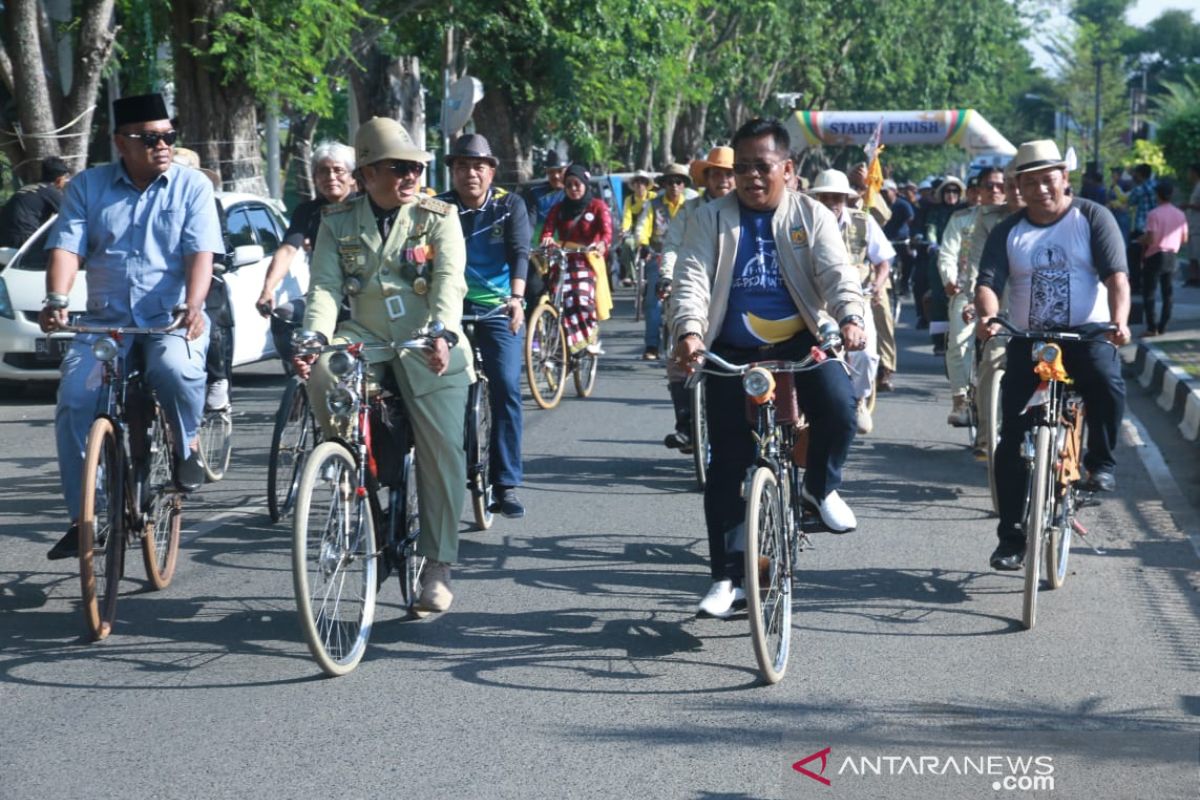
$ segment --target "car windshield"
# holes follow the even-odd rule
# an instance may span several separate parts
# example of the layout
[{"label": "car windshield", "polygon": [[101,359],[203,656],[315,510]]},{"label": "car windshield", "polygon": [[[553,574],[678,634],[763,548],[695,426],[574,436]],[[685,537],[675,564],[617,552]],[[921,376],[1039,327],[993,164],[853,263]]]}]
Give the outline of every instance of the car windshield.
[{"label": "car windshield", "polygon": [[10,264],[11,268],[18,270],[34,272],[45,272],[48,266],[49,252],[44,249],[53,226],[46,227],[34,236],[33,240],[25,245],[21,256]]}]

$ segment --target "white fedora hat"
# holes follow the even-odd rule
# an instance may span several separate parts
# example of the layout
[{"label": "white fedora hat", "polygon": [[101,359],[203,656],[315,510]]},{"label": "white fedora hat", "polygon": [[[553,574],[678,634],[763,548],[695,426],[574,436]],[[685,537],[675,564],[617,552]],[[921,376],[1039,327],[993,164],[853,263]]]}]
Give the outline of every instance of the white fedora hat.
[{"label": "white fedora hat", "polygon": [[1028,141],[1020,144],[1017,153],[1012,162],[1014,174],[1018,174],[1045,169],[1056,168],[1067,168],[1067,162],[1061,155],[1056,143],[1052,139]]},{"label": "white fedora hat", "polygon": [[834,169],[828,169],[819,173],[809,188],[808,193],[813,195],[826,194],[840,194],[850,197],[858,197],[859,193],[850,186],[847,176],[842,171]]}]

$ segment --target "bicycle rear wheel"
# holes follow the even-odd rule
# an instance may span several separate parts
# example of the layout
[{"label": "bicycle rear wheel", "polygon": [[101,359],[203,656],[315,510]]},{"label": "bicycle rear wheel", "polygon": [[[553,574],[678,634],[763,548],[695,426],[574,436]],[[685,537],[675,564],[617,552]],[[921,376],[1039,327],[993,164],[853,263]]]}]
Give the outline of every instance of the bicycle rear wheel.
[{"label": "bicycle rear wheel", "polygon": [[598,369],[598,355],[584,351],[579,353],[573,364],[573,378],[578,397],[587,398],[593,393]]},{"label": "bicycle rear wheel", "polygon": [[468,412],[468,475],[474,521],[477,530],[488,530],[494,522],[494,513],[490,510],[495,496],[490,474],[491,443],[492,423],[489,383],[485,377],[481,376],[469,389]]},{"label": "bicycle rear wheel", "polygon": [[1005,371],[1003,367],[999,367],[992,371],[990,380],[981,387],[982,401],[988,405],[989,411],[989,422],[985,431],[985,435],[987,455],[987,471],[989,488],[991,496],[993,512],[999,515],[999,502],[995,478],[994,457],[999,438],[1001,423],[1001,409],[1000,396],[1001,382]]},{"label": "bicycle rear wheel", "polygon": [[745,555],[745,590],[754,652],[763,679],[770,684],[780,682],[786,670],[790,646],[791,622],[791,591],[783,506],[780,488],[773,471],[759,466],[752,479],[745,523],[746,538]]},{"label": "bicycle rear wheel", "polygon": [[149,438],[150,450],[147,456],[148,467],[143,490],[144,503],[143,507],[142,552],[147,577],[155,589],[162,589],[169,585],[176,567],[182,519],[182,496],[176,489],[172,475],[172,461],[174,457],[173,434],[162,409],[155,403],[153,421]]},{"label": "bicycle rear wheel", "polygon": [[340,442],[325,442],[316,447],[304,467],[299,484],[293,528],[292,566],[294,590],[302,632],[312,656],[327,675],[338,676],[354,670],[365,652],[375,612],[377,563],[372,515],[366,499],[358,497],[358,471],[351,455]]},{"label": "bicycle rear wheel", "polygon": [[125,549],[124,524],[124,495],[118,444],[112,422],[102,417],[94,420],[88,436],[84,462],[81,513],[79,521],[79,550],[83,613],[92,641],[98,641],[108,636],[114,622]]},{"label": "bicycle rear wheel", "polygon": [[1050,427],[1043,425],[1037,428],[1035,439],[1035,459],[1032,467],[1025,520],[1026,548],[1024,565],[1025,573],[1022,621],[1026,629],[1032,629],[1036,623],[1037,601],[1041,578],[1043,536],[1048,522],[1051,503],[1053,447],[1053,431]]},{"label": "bicycle rear wheel", "polygon": [[230,463],[232,444],[232,421],[231,410],[227,409],[208,411],[204,414],[199,431],[199,444],[203,466],[207,482],[221,481]]},{"label": "bicycle rear wheel", "polygon": [[644,313],[645,275],[645,260],[641,258],[636,258],[635,263],[633,280],[635,297],[634,298],[634,322],[641,321]]},{"label": "bicycle rear wheel", "polygon": [[525,347],[526,374],[533,399],[543,409],[553,409],[560,400],[565,387],[567,364],[566,338],[562,328],[558,309],[547,303],[542,303],[533,313],[527,324]]},{"label": "bicycle rear wheel", "polygon": [[289,513],[294,502],[301,472],[310,449],[317,439],[316,424],[311,412],[306,386],[300,379],[294,377],[285,389],[275,420],[268,466],[267,485],[268,509],[272,522],[278,522]]},{"label": "bicycle rear wheel", "polygon": [[[1069,473],[1063,477],[1056,471],[1053,479],[1052,488],[1056,496],[1062,493],[1055,504],[1055,512],[1052,517],[1046,543],[1046,563],[1047,585],[1049,589],[1059,589],[1065,581],[1073,532],[1076,492]],[[1078,462],[1068,463],[1069,459],[1077,459],[1082,451],[1085,422],[1083,418],[1084,409],[1081,404],[1076,412],[1078,416],[1068,434],[1067,453],[1055,459],[1060,471],[1081,466]]]},{"label": "bicycle rear wheel", "polygon": [[691,418],[691,426],[693,446],[693,457],[697,484],[700,491],[705,489],[710,456],[707,419],[705,409],[705,381],[701,379],[695,383],[690,392]]}]

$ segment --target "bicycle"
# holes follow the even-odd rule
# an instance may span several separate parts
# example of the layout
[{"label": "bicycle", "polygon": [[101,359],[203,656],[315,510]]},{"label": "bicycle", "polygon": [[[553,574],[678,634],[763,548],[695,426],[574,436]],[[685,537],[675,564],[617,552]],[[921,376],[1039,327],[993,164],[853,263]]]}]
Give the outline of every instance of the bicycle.
[{"label": "bicycle", "polygon": [[992,317],[987,324],[998,323],[1014,337],[1032,340],[1033,368],[1041,382],[1026,411],[1033,411],[1032,422],[1024,434],[1020,453],[1027,464],[1028,476],[1023,525],[1026,534],[1025,571],[1022,622],[1028,630],[1036,624],[1037,598],[1043,570],[1049,590],[1060,588],[1065,581],[1072,534],[1086,535],[1086,529],[1074,518],[1077,509],[1090,504],[1091,496],[1077,485],[1080,480],[1085,422],[1085,409],[1082,399],[1075,390],[1063,364],[1062,343],[1094,341],[1117,328],[1111,324],[1097,324],[1082,326],[1074,331],[1020,331],[1002,317]]},{"label": "bicycle", "polygon": [[231,462],[233,422],[231,408],[227,407],[220,409],[206,409],[202,418],[198,434],[199,445],[206,482],[210,483],[221,481]]},{"label": "bicycle", "polygon": [[294,504],[301,474],[305,463],[312,450],[321,440],[321,431],[312,412],[306,382],[292,375],[285,389],[275,416],[268,464],[267,483],[268,509],[272,522],[278,522],[288,515]]},{"label": "bicycle", "polygon": [[705,409],[705,382],[701,376],[690,385],[692,452],[697,484],[699,491],[704,491],[707,481],[708,467],[711,461],[711,453],[708,436],[708,424]]},{"label": "bicycle", "polygon": [[302,632],[311,654],[326,674],[337,677],[353,670],[364,655],[374,618],[377,589],[392,572],[397,571],[403,603],[412,613],[426,560],[415,551],[420,531],[417,477],[411,423],[398,396],[369,386],[368,350],[428,349],[434,338],[445,337],[452,347],[457,338],[437,323],[401,343],[373,344],[324,344],[318,335],[307,331],[297,335],[297,353],[304,355],[331,354],[327,366],[337,380],[325,399],[334,419],[349,430],[345,437],[322,441],[310,454],[300,475],[293,530],[293,581]]},{"label": "bicycle", "polygon": [[643,245],[637,248],[633,266],[634,310],[634,322],[642,321],[645,310],[645,292],[647,287],[646,274],[646,268],[649,260],[652,256],[647,246]]},{"label": "bicycle", "polygon": [[467,486],[471,493],[473,517],[478,530],[489,530],[494,520],[494,513],[491,509],[494,499],[494,487],[490,473],[492,417],[489,382],[483,368],[483,356],[479,347],[474,345],[474,327],[477,322],[499,317],[507,317],[507,306],[501,305],[483,314],[463,315],[461,319],[467,338],[471,340],[476,380],[469,388],[465,429],[465,446],[467,457]]},{"label": "bicycle", "polygon": [[566,250],[556,245],[538,247],[534,252],[547,264],[548,292],[539,298],[538,305],[528,319],[524,348],[526,374],[532,396],[539,407],[549,410],[558,405],[564,391],[567,372],[571,371],[578,396],[586,398],[594,391],[599,356],[584,348],[575,354],[568,353],[567,340],[561,317],[564,298],[563,274],[569,254],[590,252],[592,248]]},{"label": "bicycle", "polygon": [[83,616],[94,642],[110,635],[115,619],[120,582],[124,575],[126,548],[140,541],[147,578],[155,591],[170,584],[176,567],[182,518],[182,494],[173,481],[174,436],[165,416],[144,380],[139,356],[121,346],[127,337],[166,335],[181,327],[185,316],[177,313],[171,324],[162,328],[151,328],[73,325],[60,328],[67,333],[101,335],[92,345],[93,354],[102,367],[102,388],[95,417],[86,438],[79,534],[79,553]]},{"label": "bicycle", "polygon": [[[723,376],[742,376],[743,387],[754,408],[755,463],[749,468],[742,492],[747,501],[745,524],[745,590],[753,649],[763,679],[770,684],[778,683],[785,675],[790,649],[793,580],[800,553],[812,544],[807,534],[825,529],[815,509],[801,498],[804,439],[801,430],[801,415],[795,407],[791,373],[813,370],[832,357],[842,340],[835,326],[823,326],[819,342],[804,359],[797,361],[766,361],[740,365],[731,363],[710,352],[701,353],[706,364],[694,372]],[[777,404],[778,389],[782,391],[786,405]]]}]

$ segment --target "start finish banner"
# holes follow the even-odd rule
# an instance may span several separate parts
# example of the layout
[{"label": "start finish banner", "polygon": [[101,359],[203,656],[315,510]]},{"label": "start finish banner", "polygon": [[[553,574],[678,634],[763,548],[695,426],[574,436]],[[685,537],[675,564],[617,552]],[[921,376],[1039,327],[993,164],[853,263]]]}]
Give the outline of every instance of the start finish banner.
[{"label": "start finish banner", "polygon": [[787,126],[797,147],[802,140],[806,148],[824,145],[864,145],[882,120],[882,143],[886,145],[958,145],[973,155],[984,154],[1015,155],[1017,149],[974,109],[919,111],[798,111],[789,118]]}]

